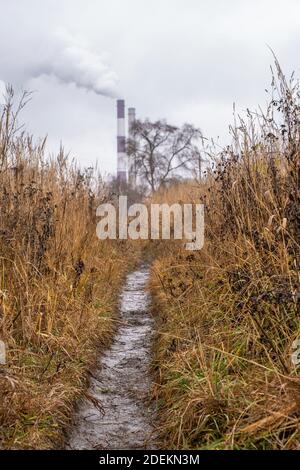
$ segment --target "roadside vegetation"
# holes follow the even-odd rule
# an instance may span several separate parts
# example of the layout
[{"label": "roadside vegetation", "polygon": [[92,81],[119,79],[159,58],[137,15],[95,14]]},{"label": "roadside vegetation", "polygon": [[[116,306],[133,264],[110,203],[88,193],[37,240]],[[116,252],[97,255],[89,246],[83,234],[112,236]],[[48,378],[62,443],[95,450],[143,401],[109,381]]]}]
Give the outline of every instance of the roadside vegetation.
[{"label": "roadside vegetation", "polygon": [[137,258],[136,247],[132,248],[128,242],[100,242],[96,236],[96,206],[107,199],[107,192],[100,178],[91,170],[82,171],[71,162],[61,149],[59,155],[50,159],[44,155],[45,142],[36,143],[19,125],[20,113],[30,96],[25,94],[19,104],[14,104],[13,92],[10,88],[0,122],[0,337],[6,346],[6,364],[0,366],[0,447],[14,449],[51,449],[63,444],[63,430],[68,426],[75,401],[84,392],[87,380],[100,347],[109,343],[116,325],[115,309],[118,297],[117,293],[127,269]]},{"label": "roadside vegetation", "polygon": [[[180,129],[168,125],[165,121],[137,122],[127,146],[135,162],[131,180],[140,182],[140,188],[121,187],[117,180],[105,185],[94,169],[81,170],[61,149],[58,155],[50,158],[45,155],[45,141],[36,142],[19,126],[20,112],[31,96],[26,94],[17,106],[10,88],[0,121],[0,339],[6,345],[7,363],[0,366],[0,447],[14,449],[51,449],[63,446],[64,432],[70,424],[75,402],[84,394],[97,406],[102,406],[85,389],[99,350],[109,344],[118,325],[116,311],[119,289],[126,273],[140,258],[142,251],[152,265],[150,286],[156,323],[153,365],[154,379],[153,396],[158,406],[158,427],[160,447],[166,449],[300,449],[300,400],[299,355],[293,347],[294,340],[300,339],[300,289],[299,274],[300,252],[300,98],[298,83],[293,79],[287,82],[277,62],[267,111],[248,112],[245,118],[237,117],[232,129],[232,145],[220,151],[209,145],[199,130],[187,124]],[[131,202],[162,203],[203,203],[205,207],[205,245],[201,251],[186,251],[181,241],[99,241],[96,236],[96,208],[103,202],[116,202],[121,189]],[[204,160],[214,162],[203,172]]]},{"label": "roadside vegetation", "polygon": [[154,395],[159,405],[160,433],[163,448],[196,449],[300,449],[300,388],[299,367],[292,362],[293,342],[300,338],[299,317],[300,290],[299,285],[300,201],[300,100],[298,84],[294,81],[287,82],[277,62],[269,108],[264,112],[248,113],[245,119],[239,118],[232,129],[233,144],[221,152],[207,151],[214,164],[201,180],[162,189],[153,196],[151,202],[192,202],[205,204],[205,246],[201,251],[187,252],[179,242],[161,242],[152,271],[151,288],[154,298],[153,308],[157,324],[154,367],[156,376]]}]

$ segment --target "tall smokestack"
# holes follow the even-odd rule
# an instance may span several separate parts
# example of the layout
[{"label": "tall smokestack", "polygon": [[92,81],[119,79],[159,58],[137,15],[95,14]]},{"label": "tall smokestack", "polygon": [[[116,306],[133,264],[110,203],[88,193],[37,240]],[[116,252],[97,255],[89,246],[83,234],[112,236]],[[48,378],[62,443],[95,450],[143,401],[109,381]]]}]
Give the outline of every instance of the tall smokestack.
[{"label": "tall smokestack", "polygon": [[136,109],[134,108],[129,108],[128,111],[128,126],[129,136],[132,136],[132,127],[135,122],[136,118]]},{"label": "tall smokestack", "polygon": [[[133,155],[128,158],[128,175],[130,184],[134,186],[136,185],[136,167],[135,156]],[[130,139],[133,139],[133,126],[136,120],[136,109],[134,108],[129,108],[128,111],[128,134]]]},{"label": "tall smokestack", "polygon": [[118,124],[117,147],[118,156],[117,169],[117,175],[119,182],[127,182],[127,159],[126,148],[125,125],[125,100],[117,100],[117,116]]}]

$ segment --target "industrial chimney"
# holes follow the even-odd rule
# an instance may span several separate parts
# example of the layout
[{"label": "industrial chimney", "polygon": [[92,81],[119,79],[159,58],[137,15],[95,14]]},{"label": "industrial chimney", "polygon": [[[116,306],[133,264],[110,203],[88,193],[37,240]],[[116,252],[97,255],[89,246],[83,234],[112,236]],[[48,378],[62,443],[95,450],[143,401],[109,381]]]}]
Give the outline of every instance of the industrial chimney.
[{"label": "industrial chimney", "polygon": [[[128,157],[128,174],[129,182],[134,188],[136,185],[136,166],[135,157],[136,156],[132,155]],[[129,108],[128,111],[128,134],[130,139],[133,139],[133,126],[136,120],[136,112],[135,108]]]},{"label": "industrial chimney", "polygon": [[120,99],[117,102],[117,117],[118,123],[117,146],[118,157],[117,168],[117,177],[119,182],[127,182],[127,159],[126,148],[125,125],[125,101]]},{"label": "industrial chimney", "polygon": [[136,119],[136,112],[135,108],[129,108],[128,111],[128,124],[129,136],[132,136],[132,127]]}]

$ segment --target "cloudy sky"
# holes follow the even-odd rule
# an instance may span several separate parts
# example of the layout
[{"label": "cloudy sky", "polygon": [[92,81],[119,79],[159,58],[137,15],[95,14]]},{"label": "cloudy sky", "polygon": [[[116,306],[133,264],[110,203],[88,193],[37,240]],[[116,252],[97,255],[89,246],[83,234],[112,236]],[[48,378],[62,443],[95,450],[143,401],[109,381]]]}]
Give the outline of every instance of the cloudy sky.
[{"label": "cloudy sky", "polygon": [[116,171],[116,144],[115,99],[108,96],[124,96],[127,106],[136,106],[139,118],[166,118],[170,123],[179,125],[187,121],[201,128],[205,136],[218,138],[222,144],[228,141],[228,125],[232,120],[232,106],[235,101],[238,111],[267,102],[265,88],[269,88],[272,57],[267,45],[271,46],[287,74],[293,71],[300,75],[300,26],[300,0],[154,0],[0,0],[1,23],[0,36],[0,95],[4,82],[12,84],[18,93],[23,89],[34,91],[33,99],[22,115],[28,129],[38,137],[48,135],[48,152],[56,152],[61,142],[84,167],[97,163],[104,174]]}]

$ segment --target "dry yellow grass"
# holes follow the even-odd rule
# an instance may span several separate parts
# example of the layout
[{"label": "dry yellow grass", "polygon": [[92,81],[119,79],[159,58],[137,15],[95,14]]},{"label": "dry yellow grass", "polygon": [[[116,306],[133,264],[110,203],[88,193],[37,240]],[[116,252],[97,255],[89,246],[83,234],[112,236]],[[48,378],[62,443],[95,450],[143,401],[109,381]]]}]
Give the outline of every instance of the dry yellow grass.
[{"label": "dry yellow grass", "polygon": [[[300,196],[299,97],[295,88],[287,84],[279,68],[278,98],[273,101],[266,115],[259,116],[257,123],[249,114],[249,123],[241,121],[238,129],[234,129],[235,145],[216,156],[215,170],[207,175],[203,181],[187,183],[164,190],[153,196],[152,202],[204,202],[206,207],[206,238],[204,250],[188,253],[178,242],[142,244],[156,259],[153,264],[151,286],[157,323],[157,336],[155,346],[155,366],[157,377],[154,393],[159,405],[163,447],[187,449],[298,449],[300,435],[299,370],[291,361],[291,346],[294,339],[299,338],[299,216]],[[107,344],[112,336],[118,288],[127,269],[138,258],[138,245],[125,242],[100,242],[96,237],[96,206],[106,198],[101,181],[90,171],[83,172],[68,162],[63,152],[50,161],[44,158],[44,143],[35,146],[31,138],[18,131],[10,101],[0,121],[0,258],[1,268],[0,291],[0,338],[7,344],[8,362],[0,371],[0,407],[1,445],[5,448],[45,449],[59,446],[63,441],[62,431],[68,426],[74,402],[83,391],[99,346]]]},{"label": "dry yellow grass", "polygon": [[138,255],[127,242],[100,242],[96,236],[96,206],[105,196],[102,183],[91,171],[80,171],[75,164],[69,163],[63,151],[49,162],[44,155],[44,143],[35,146],[31,137],[17,130],[17,124],[11,96],[0,120],[0,270],[0,339],[5,342],[7,349],[7,364],[0,367],[0,436],[2,448],[44,449],[56,447],[63,442],[63,430],[69,423],[74,402],[83,390],[98,349],[110,341],[115,326],[114,313],[118,297],[117,293],[125,272]]},{"label": "dry yellow grass", "polygon": [[154,310],[157,320],[156,358],[157,384],[154,393],[159,403],[161,415],[161,437],[166,448],[199,449],[298,449],[300,435],[299,368],[291,362],[291,347],[294,340],[300,338],[299,317],[300,164],[299,97],[296,87],[287,83],[277,63],[279,80],[277,84],[278,99],[273,100],[266,116],[260,116],[257,123],[250,115],[247,123],[241,121],[239,129],[235,129],[235,145],[215,157],[215,171],[209,173],[201,183],[193,182],[162,191],[153,197],[156,202],[205,202],[206,232],[205,245],[203,251],[188,253],[178,243],[164,244],[160,255],[153,265],[151,288],[154,295]]}]

